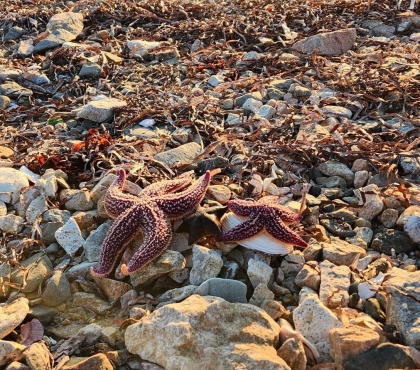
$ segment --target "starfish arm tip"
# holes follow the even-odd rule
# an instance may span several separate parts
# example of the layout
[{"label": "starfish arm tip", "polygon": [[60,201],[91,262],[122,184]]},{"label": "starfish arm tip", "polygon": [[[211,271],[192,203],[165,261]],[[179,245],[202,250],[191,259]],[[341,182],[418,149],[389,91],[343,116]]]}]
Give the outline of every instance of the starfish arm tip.
[{"label": "starfish arm tip", "polygon": [[123,275],[127,276],[131,273],[128,270],[127,266],[126,264],[122,264],[121,267],[121,271]]},{"label": "starfish arm tip", "polygon": [[97,272],[99,266],[95,267],[91,266],[93,267],[90,267],[90,273],[92,277],[97,278],[102,278],[106,277],[109,273],[110,272],[104,272],[106,273],[101,272]]}]

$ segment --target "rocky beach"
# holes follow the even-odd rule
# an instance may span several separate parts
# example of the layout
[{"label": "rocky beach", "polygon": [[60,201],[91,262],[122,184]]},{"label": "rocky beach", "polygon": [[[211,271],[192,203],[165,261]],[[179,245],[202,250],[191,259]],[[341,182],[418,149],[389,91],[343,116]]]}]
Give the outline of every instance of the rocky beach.
[{"label": "rocky beach", "polygon": [[407,1],[241,1],[155,0],[147,1],[82,0],[78,1],[14,0],[0,3],[0,368],[8,370],[160,370],[246,370],[420,369],[420,14],[420,4]]}]

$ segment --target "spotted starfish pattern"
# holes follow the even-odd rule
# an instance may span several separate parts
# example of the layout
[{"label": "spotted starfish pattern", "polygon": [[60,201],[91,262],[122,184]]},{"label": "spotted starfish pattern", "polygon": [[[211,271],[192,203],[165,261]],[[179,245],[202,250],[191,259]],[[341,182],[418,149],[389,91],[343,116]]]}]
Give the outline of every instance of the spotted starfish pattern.
[{"label": "spotted starfish pattern", "polygon": [[288,227],[288,225],[298,222],[302,219],[302,216],[282,206],[277,203],[278,197],[274,196],[268,196],[256,202],[241,200],[231,200],[227,202],[227,206],[234,214],[244,217],[248,217],[248,219],[224,233],[216,237],[216,241],[227,242],[241,241],[252,237],[264,231],[265,230],[271,236],[285,244],[290,244],[302,247],[306,247],[307,243],[297,234]]},{"label": "spotted starfish pattern", "polygon": [[123,274],[129,275],[146,265],[163,253],[169,244],[172,237],[171,225],[170,220],[184,217],[194,212],[203,199],[210,182],[211,175],[209,171],[190,186],[186,188],[191,182],[191,178],[186,176],[173,180],[164,181],[148,186],[140,193],[138,197],[122,192],[125,180],[125,172],[120,170],[119,175],[113,184],[109,187],[105,199],[105,207],[110,216],[115,219],[102,245],[99,265],[90,269],[93,277],[105,277],[112,271],[118,256],[133,238],[141,232],[143,236],[143,243],[127,265],[123,264],[121,270]]}]

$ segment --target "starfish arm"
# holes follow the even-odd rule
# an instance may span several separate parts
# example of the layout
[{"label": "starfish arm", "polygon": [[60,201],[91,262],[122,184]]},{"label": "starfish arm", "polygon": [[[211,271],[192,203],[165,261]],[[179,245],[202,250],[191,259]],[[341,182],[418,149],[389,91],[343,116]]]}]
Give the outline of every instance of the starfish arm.
[{"label": "starfish arm", "polygon": [[167,194],[168,193],[172,193],[182,189],[189,185],[192,181],[191,176],[182,176],[176,179],[163,181],[151,184],[143,189],[140,194],[140,197],[146,196],[150,197],[154,197]]},{"label": "starfish arm", "polygon": [[206,174],[196,181],[187,189],[179,193],[169,194],[160,196],[153,199],[158,206],[165,214],[170,219],[178,219],[193,213],[199,205],[204,197],[210,183],[211,175],[210,171],[207,171]]},{"label": "starfish arm", "polygon": [[91,274],[92,276],[101,278],[107,276],[112,270],[120,253],[135,236],[144,229],[144,215],[147,214],[147,206],[143,203],[139,203],[124,212],[115,220],[104,241],[102,246],[99,265],[91,269]]},{"label": "starfish arm", "polygon": [[277,217],[279,217],[286,225],[296,223],[302,220],[302,215],[298,213],[296,213],[285,207],[280,205],[277,205],[272,207],[273,210]]},{"label": "starfish arm", "polygon": [[234,200],[229,200],[227,203],[228,208],[234,213],[239,216],[248,216],[254,211],[258,208],[258,204],[255,202],[243,200],[236,199]]},{"label": "starfish arm", "polygon": [[146,207],[143,211],[141,216],[142,218],[144,242],[143,243],[130,260],[127,265],[123,264],[120,269],[124,275],[129,275],[151,262],[165,251],[169,244],[172,236],[171,225],[168,219],[160,209]]},{"label": "starfish arm", "polygon": [[280,217],[284,223],[289,224],[295,223],[301,221],[302,217],[301,215],[278,203],[279,197],[277,196],[266,196],[262,198],[256,203],[262,205],[266,205],[275,211],[276,215]]},{"label": "starfish arm", "polygon": [[251,237],[259,233],[263,229],[264,225],[264,218],[261,214],[255,213],[251,214],[249,219],[226,232],[222,234],[217,236],[215,240],[219,242],[231,242],[243,240]]},{"label": "starfish arm", "polygon": [[108,189],[105,198],[104,204],[106,211],[111,218],[116,219],[120,215],[126,210],[134,205],[139,200],[136,196],[129,194],[123,193],[122,190],[124,186],[126,176],[124,170],[120,169],[119,174],[117,178],[114,182]]},{"label": "starfish arm", "polygon": [[285,225],[280,217],[276,213],[272,213],[268,216],[264,216],[265,222],[265,227],[267,232],[275,238],[284,243],[291,244],[305,248],[307,244],[299,235],[290,229]]}]

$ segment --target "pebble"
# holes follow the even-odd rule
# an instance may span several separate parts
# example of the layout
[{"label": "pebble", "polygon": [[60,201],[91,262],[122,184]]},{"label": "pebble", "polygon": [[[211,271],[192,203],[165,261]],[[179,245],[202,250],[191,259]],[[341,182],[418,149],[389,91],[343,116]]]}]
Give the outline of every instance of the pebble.
[{"label": "pebble", "polygon": [[323,304],[330,308],[338,308],[343,306],[341,305],[347,306],[349,301],[349,295],[348,291],[350,286],[350,269],[346,266],[337,266],[327,260],[323,260],[319,265],[321,276],[321,282],[319,292],[319,298]]},{"label": "pebble", "polygon": [[266,119],[270,119],[274,117],[276,115],[277,111],[276,109],[268,105],[262,105],[257,112],[257,116],[262,117]]},{"label": "pebble", "polygon": [[94,262],[99,261],[100,255],[101,250],[103,242],[111,227],[108,223],[104,223],[99,226],[96,230],[94,230],[84,242],[83,245],[84,250],[86,259],[90,262]]},{"label": "pebble", "polygon": [[77,292],[73,294],[73,304],[76,306],[85,308],[94,312],[98,314],[105,314],[110,310],[111,306],[109,303],[99,298],[95,294],[91,293],[81,292]]},{"label": "pebble", "polygon": [[[254,91],[256,92],[251,92],[238,97],[234,100],[235,106],[239,107],[243,107],[243,105],[247,100],[251,98],[255,100],[260,101],[262,100],[262,96],[260,92],[258,91]],[[262,106],[262,103],[259,105]]]},{"label": "pebble", "polygon": [[190,283],[198,286],[207,280],[216,277],[219,273],[223,265],[223,261],[221,257],[221,251],[219,250],[209,249],[195,244],[192,248],[193,257],[192,258],[192,268],[190,274]]},{"label": "pebble", "polygon": [[396,224],[400,227],[403,227],[408,220],[411,216],[420,216],[420,206],[414,205],[412,205],[407,208],[404,211],[399,217]]},{"label": "pebble", "polygon": [[0,201],[0,217],[3,217],[7,215],[7,208],[6,204],[2,201]]},{"label": "pebble", "polygon": [[297,84],[292,84],[289,90],[295,98],[300,100],[303,101],[310,97],[311,95],[311,90],[305,87],[301,86]]},{"label": "pebble", "polygon": [[50,278],[46,281],[45,288],[41,295],[44,305],[55,307],[65,302],[71,296],[70,285],[66,275],[60,270],[56,270]]},{"label": "pebble", "polygon": [[10,361],[18,361],[25,358],[25,354],[26,346],[23,345],[12,341],[8,341],[0,340],[0,366],[4,366],[5,365]]},{"label": "pebble", "polygon": [[139,285],[146,284],[157,279],[159,277],[170,272],[180,270],[185,267],[186,260],[181,253],[176,251],[167,250],[157,258],[149,264],[141,268],[130,275],[130,280],[131,284],[135,287]]},{"label": "pebble", "polygon": [[260,283],[254,290],[253,294],[250,299],[249,303],[256,306],[260,306],[264,300],[273,300],[275,295],[274,294],[267,286],[266,284]]},{"label": "pebble", "polygon": [[64,226],[58,229],[55,233],[55,237],[60,246],[65,250],[67,254],[73,255],[82,247],[85,241],[81,234],[81,230],[76,222],[72,217],[64,225]]},{"label": "pebble", "polygon": [[420,216],[410,216],[404,226],[404,231],[406,232],[413,242],[418,243],[420,243]]},{"label": "pebble", "polygon": [[215,87],[221,83],[223,83],[225,81],[225,77],[222,75],[216,74],[218,75],[212,75],[207,81],[207,83],[213,87]]},{"label": "pebble", "polygon": [[[10,104],[11,101],[9,97],[4,95],[0,95],[0,110],[4,110],[8,108]],[[0,156],[0,158],[8,158],[3,156],[4,155],[3,152]],[[3,148],[5,147],[0,147]]]},{"label": "pebble", "polygon": [[54,172],[47,172],[51,169],[48,169],[46,173],[36,182],[36,185],[41,187],[46,197],[53,197],[56,195],[58,188],[57,179]]},{"label": "pebble", "polygon": [[26,352],[26,356],[25,360],[31,369],[51,369],[51,362],[53,358],[47,345],[43,342],[35,342],[30,345]]},{"label": "pebble", "polygon": [[237,280],[217,278],[210,278],[201,284],[194,293],[204,296],[214,296],[222,298],[227,301],[231,303],[247,303],[246,292],[247,294],[247,286],[242,282]]},{"label": "pebble", "polygon": [[60,198],[65,198],[65,206],[67,210],[72,211],[87,211],[92,209],[94,205],[93,201],[91,200],[89,191],[86,189],[77,190],[69,189],[64,189],[60,194]]},{"label": "pebble", "polygon": [[354,180],[354,173],[344,164],[340,162],[330,161],[326,161],[328,162],[322,163],[318,166],[318,168],[324,175],[331,176],[337,176],[341,177],[345,179],[347,184],[352,184]]},{"label": "pebble", "polygon": [[[2,167],[0,173],[0,193],[11,193],[11,203],[16,204],[19,200],[20,193],[21,189],[29,186],[28,180],[22,172],[8,167]],[[4,202],[8,203],[7,201]]]},{"label": "pebble", "polygon": [[4,95],[10,98],[11,98],[15,99],[23,96],[24,97],[32,96],[33,92],[29,89],[25,88],[21,86],[17,83],[13,81],[8,81],[0,85],[0,95]]},{"label": "pebble", "polygon": [[397,255],[403,253],[410,253],[416,249],[404,232],[394,229],[388,229],[386,228],[381,231],[377,232],[374,236],[371,246],[374,250],[390,255],[392,254],[392,248]]},{"label": "pebble", "polygon": [[[295,326],[295,330],[301,334],[310,342],[315,346],[321,356],[328,359],[330,358],[330,347],[328,339],[328,334],[331,329],[340,328],[344,326],[331,310],[321,303],[321,301],[315,296],[311,295],[299,303],[299,305],[293,312],[293,321]],[[309,321],[308,318],[312,318]]]},{"label": "pebble", "polygon": [[307,286],[318,293],[321,282],[320,270],[316,261],[308,261],[299,272],[296,276],[296,280],[295,281],[298,286],[302,288],[302,287]]},{"label": "pebble", "polygon": [[417,356],[412,354],[412,349],[398,344],[388,343],[382,343],[375,348],[352,358],[345,362],[343,366],[345,370],[376,369],[377,370],[402,369],[409,368],[413,369],[418,368],[416,360]]},{"label": "pebble", "polygon": [[381,339],[379,334],[374,330],[370,328],[353,325],[341,328],[335,328],[330,331],[328,335],[331,354],[337,366],[342,368],[344,362],[369,350],[375,347],[379,344]]},{"label": "pebble", "polygon": [[25,220],[24,218],[10,214],[5,216],[0,216],[0,230],[1,230],[6,233],[17,233],[21,232],[24,226]]},{"label": "pebble", "polygon": [[[194,285],[187,285],[180,288],[169,290],[162,294],[159,298],[161,300],[166,304],[167,302],[171,303],[183,301],[184,300],[197,292],[198,287]],[[202,295],[206,295],[208,294],[204,294],[196,293]],[[160,304],[158,306],[160,307],[164,304]],[[203,291],[207,290],[204,287]]]},{"label": "pebble", "polygon": [[243,104],[242,108],[245,109],[254,113],[257,113],[260,108],[263,104],[262,102],[256,99],[252,98],[248,98]]},{"label": "pebble", "polygon": [[65,42],[74,40],[83,30],[83,13],[65,12],[59,13],[52,16],[47,24],[48,35],[42,39],[35,45],[34,52],[38,53],[60,46]]},{"label": "pebble", "polygon": [[43,73],[41,73],[37,71],[28,71],[24,73],[23,73],[22,77],[26,80],[38,85],[50,84],[51,82],[47,76]]},{"label": "pebble", "polygon": [[12,27],[11,26],[5,35],[4,34],[3,41],[15,40],[19,39],[22,35],[26,34],[28,32],[26,30],[20,27],[16,26]]},{"label": "pebble", "polygon": [[317,34],[313,36],[307,37],[293,44],[292,48],[300,52],[310,54],[317,48],[319,55],[341,55],[353,47],[357,34],[355,28],[348,28],[346,29],[338,30],[330,32],[325,32]]},{"label": "pebble", "polygon": [[131,285],[124,282],[107,278],[102,278],[100,279],[96,279],[96,282],[110,302],[113,302],[119,299],[126,293],[132,289]]},{"label": "pebble", "polygon": [[41,195],[31,201],[26,211],[26,219],[29,224],[34,224],[37,219],[42,215],[42,213],[49,209],[48,208],[48,207],[46,199],[44,195]]},{"label": "pebble", "polygon": [[106,99],[94,100],[83,106],[74,111],[79,118],[87,119],[94,122],[101,123],[109,120],[113,118],[115,109],[124,107],[128,104],[126,102],[115,98],[104,98]]},{"label": "pebble", "polygon": [[364,218],[370,221],[372,220],[382,212],[384,206],[383,201],[380,195],[380,191],[377,185],[371,184],[353,191],[363,205],[364,206],[358,209],[358,216]]},{"label": "pebble", "polygon": [[190,274],[190,270],[188,268],[184,268],[182,269],[177,271],[173,271],[168,274],[169,277],[176,282],[181,284],[182,283],[188,279],[189,279]]},{"label": "pebble", "polygon": [[367,171],[369,168],[369,163],[366,159],[358,158],[353,163],[351,170],[355,173],[359,171]]},{"label": "pebble", "polygon": [[35,254],[22,262],[21,261],[21,266],[26,270],[22,270],[20,267],[16,267],[12,270],[11,277],[11,282],[16,284],[21,287],[20,291],[26,293],[33,292],[38,289],[39,286],[43,280],[52,270],[53,266],[50,260],[43,252]]},{"label": "pebble", "polygon": [[176,148],[167,150],[168,151],[161,152],[155,155],[154,158],[156,160],[162,162],[166,164],[170,167],[179,166],[179,165],[187,163],[195,158],[201,154],[202,150],[201,146],[194,142],[189,142],[191,143],[184,144]]},{"label": "pebble", "polygon": [[324,116],[329,117],[345,117],[349,119],[351,119],[352,115],[352,111],[344,107],[334,106],[329,105],[327,106],[322,106],[321,110]]},{"label": "pebble", "polygon": [[83,64],[81,69],[79,73],[79,77],[84,78],[92,78],[99,77],[102,73],[103,72],[102,68],[99,64],[90,62],[87,62]]},{"label": "pebble", "polygon": [[212,196],[215,200],[222,204],[226,204],[227,202],[231,197],[232,193],[230,189],[226,186],[222,185],[212,185],[207,189],[208,194]]},{"label": "pebble", "polygon": [[384,210],[378,218],[386,228],[394,228],[396,225],[398,218],[398,211],[395,209],[389,208],[385,210]]},{"label": "pebble", "polygon": [[420,338],[420,334],[418,330],[418,320],[420,313],[420,306],[417,304],[413,304],[413,299],[417,300],[420,299],[419,293],[420,283],[420,271],[409,273],[404,273],[391,279],[387,282],[386,291],[388,294],[388,300],[387,321],[395,324],[398,328],[407,345],[417,348]]},{"label": "pebble", "polygon": [[[90,370],[94,369],[107,370],[113,370],[114,367],[106,355],[102,353],[99,353],[94,355],[87,358],[82,356],[79,360],[77,357],[68,362],[64,365],[63,369],[68,370]],[[78,360],[77,363],[73,364],[76,360]]]},{"label": "pebble", "polygon": [[22,297],[10,302],[0,305],[0,339],[2,339],[12,332],[18,325],[22,323],[26,316],[29,312],[29,302],[27,298]]},{"label": "pebble", "polygon": [[331,237],[331,243],[321,243],[323,259],[331,262],[337,265],[343,265],[350,266],[358,254],[361,258],[362,257],[366,256],[366,251],[362,248],[358,246],[354,245],[335,237]]},{"label": "pebble", "polygon": [[156,48],[161,46],[163,44],[160,42],[155,41],[137,40],[131,40],[126,43],[127,46],[129,50],[133,52],[132,56],[135,57],[146,58],[150,58],[150,54],[148,54]]},{"label": "pebble", "polygon": [[259,284],[263,284],[268,285],[268,284],[273,273],[273,269],[267,264],[261,261],[251,258],[248,262],[247,274],[253,287],[256,288]]},{"label": "pebble", "polygon": [[299,339],[295,338],[288,338],[277,351],[277,355],[284,360],[291,369],[296,370],[306,370],[307,360],[303,343]]},{"label": "pebble", "polygon": [[358,189],[364,186],[369,178],[369,172],[365,170],[360,170],[362,171],[356,171],[355,173],[354,184],[354,188]]}]

